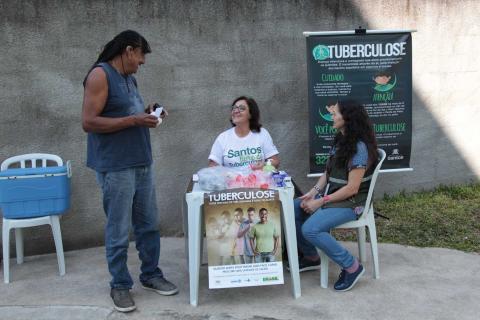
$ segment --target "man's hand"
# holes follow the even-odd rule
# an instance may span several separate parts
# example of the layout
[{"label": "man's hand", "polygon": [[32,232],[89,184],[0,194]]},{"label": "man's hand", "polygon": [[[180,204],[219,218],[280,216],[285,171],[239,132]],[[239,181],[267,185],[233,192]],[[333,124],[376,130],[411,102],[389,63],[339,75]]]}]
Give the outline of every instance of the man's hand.
[{"label": "man's hand", "polygon": [[166,108],[164,106],[163,111],[160,116],[162,119],[166,118],[168,116],[168,112]]},{"label": "man's hand", "polygon": [[[153,104],[149,104],[145,110],[145,113],[149,114],[153,112],[157,108],[154,106],[159,105],[156,103],[151,103]],[[168,112],[164,106],[163,109],[163,110],[160,116],[160,118],[164,119],[165,118],[168,116]]]},{"label": "man's hand", "polygon": [[139,126],[143,127],[154,128],[156,127],[159,121],[157,117],[156,116],[145,113],[143,114],[137,114],[132,116],[134,120],[135,126]]},{"label": "man's hand", "polygon": [[148,108],[145,108],[145,113],[149,114],[154,111],[153,108],[154,104],[150,104],[146,107]]}]

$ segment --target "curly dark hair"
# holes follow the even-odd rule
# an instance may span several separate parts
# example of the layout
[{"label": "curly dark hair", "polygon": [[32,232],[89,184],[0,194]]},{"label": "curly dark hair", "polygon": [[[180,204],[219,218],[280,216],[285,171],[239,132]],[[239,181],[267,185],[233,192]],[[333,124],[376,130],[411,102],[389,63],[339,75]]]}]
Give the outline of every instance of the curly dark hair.
[{"label": "curly dark hair", "polygon": [[338,107],[344,121],[343,133],[339,130],[334,139],[333,145],[336,147],[337,167],[345,167],[353,157],[357,151],[357,144],[360,140],[366,144],[368,152],[368,167],[374,165],[378,160],[377,144],[374,131],[373,126],[364,107],[356,101],[350,100],[338,101]]},{"label": "curly dark hair", "polygon": [[[251,116],[249,120],[249,127],[252,132],[260,132],[262,126],[260,123],[260,111],[257,102],[252,98],[248,96],[240,96],[233,101],[231,105],[232,107],[236,104],[235,103],[241,100],[245,100],[246,101],[249,108],[249,111]],[[230,119],[230,121],[233,127],[234,126],[236,125]]]}]

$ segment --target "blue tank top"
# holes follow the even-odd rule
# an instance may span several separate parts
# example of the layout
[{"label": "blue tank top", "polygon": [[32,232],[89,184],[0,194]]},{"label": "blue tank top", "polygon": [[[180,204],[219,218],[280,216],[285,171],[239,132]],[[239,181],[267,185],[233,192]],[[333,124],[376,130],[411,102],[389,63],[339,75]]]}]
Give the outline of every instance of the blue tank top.
[{"label": "blue tank top", "polygon": [[[115,171],[138,166],[146,166],[152,164],[152,158],[149,129],[145,127],[139,127],[135,126],[110,133],[88,133],[87,150],[87,166],[99,172]],[[106,103],[101,115],[103,117],[109,117],[113,118],[124,117],[144,112],[144,102],[138,91],[135,78],[130,75],[126,77],[122,75],[108,63],[100,63],[93,67],[102,67],[106,74],[108,85],[108,95]]]}]

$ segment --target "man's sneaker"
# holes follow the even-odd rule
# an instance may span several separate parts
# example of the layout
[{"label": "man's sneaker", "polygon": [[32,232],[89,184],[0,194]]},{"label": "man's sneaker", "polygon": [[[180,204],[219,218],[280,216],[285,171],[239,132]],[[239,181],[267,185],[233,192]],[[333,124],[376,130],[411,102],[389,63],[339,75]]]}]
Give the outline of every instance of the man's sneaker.
[{"label": "man's sneaker", "polygon": [[123,312],[129,312],[135,310],[136,308],[135,304],[130,294],[130,293],[129,289],[122,289],[112,288],[110,294],[114,304],[114,308],[118,311]]},{"label": "man's sneaker", "polygon": [[352,289],[364,272],[365,271],[362,265],[360,264],[357,270],[353,273],[349,273],[344,270],[342,270],[338,280],[337,281],[334,286],[335,291],[347,291],[351,289]]},{"label": "man's sneaker", "polygon": [[168,296],[169,295],[173,295],[179,292],[178,288],[175,285],[164,278],[162,277],[156,277],[142,283],[143,288],[147,290],[154,291],[159,294]]},{"label": "man's sneaker", "polygon": [[[301,258],[299,262],[299,272],[309,271],[314,270],[319,270],[320,268],[320,259],[319,259],[315,261],[309,259],[303,258]],[[287,271],[290,271],[289,265],[287,265]]]}]

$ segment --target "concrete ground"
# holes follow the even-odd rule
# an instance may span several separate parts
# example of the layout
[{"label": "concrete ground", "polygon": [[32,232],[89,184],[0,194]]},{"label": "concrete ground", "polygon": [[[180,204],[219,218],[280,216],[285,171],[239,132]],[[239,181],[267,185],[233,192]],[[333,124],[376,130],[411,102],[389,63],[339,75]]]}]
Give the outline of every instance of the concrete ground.
[{"label": "concrete ground", "polygon": [[[137,305],[137,310],[127,315],[114,311],[109,294],[108,275],[104,254],[104,247],[65,252],[67,275],[59,277],[55,254],[27,257],[24,264],[17,266],[14,259],[10,260],[11,284],[0,283],[0,319],[151,319],[228,320],[247,319],[251,320],[270,319],[446,319],[480,319],[480,255],[439,248],[424,249],[390,244],[379,244],[381,279],[373,280],[370,258],[366,265],[367,271],[351,292],[337,293],[331,288],[340,270],[331,263],[328,289],[322,289],[319,284],[319,271],[301,273],[302,296],[298,299],[292,298],[289,274],[285,271],[285,285],[229,289],[208,290],[207,266],[201,266],[199,306],[193,307],[189,305],[188,277],[183,238],[162,238],[161,266],[167,278],[179,286],[180,292],[177,296],[165,297],[142,289],[138,283],[139,261],[132,242],[129,253],[129,267],[136,282],[132,292]],[[356,243],[346,243],[348,248],[356,253]]]}]

